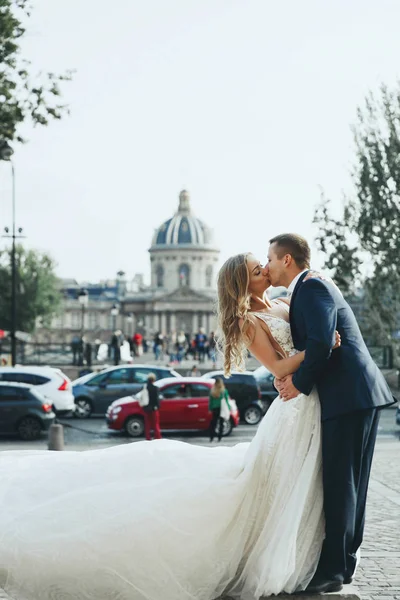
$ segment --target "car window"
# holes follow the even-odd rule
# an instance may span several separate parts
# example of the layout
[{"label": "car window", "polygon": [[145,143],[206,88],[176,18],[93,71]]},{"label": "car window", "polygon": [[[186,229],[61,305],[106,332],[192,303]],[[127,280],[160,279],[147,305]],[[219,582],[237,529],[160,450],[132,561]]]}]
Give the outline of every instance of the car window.
[{"label": "car window", "polygon": [[155,370],[150,368],[134,368],[136,369],[132,369],[133,373],[133,382],[136,383],[143,384],[147,382],[148,375],[151,373],[155,373],[154,374],[158,380],[160,378],[158,374],[159,370]]},{"label": "car window", "polygon": [[95,376],[91,379],[83,383],[82,385],[93,386],[98,386],[101,382],[107,378],[108,374],[109,373],[102,373],[100,374]]},{"label": "car window", "polygon": [[191,384],[191,396],[194,397],[207,397],[208,399],[210,392],[210,388],[207,386],[203,384]]},{"label": "car window", "polygon": [[179,374],[176,374],[176,376],[174,371],[170,371],[166,369],[158,369],[151,371],[154,372],[158,380],[161,379],[173,377],[177,376]]},{"label": "car window", "polygon": [[49,382],[50,380],[50,378],[44,376],[38,375],[32,375],[33,379],[33,385],[42,385]]},{"label": "car window", "polygon": [[131,382],[131,376],[130,369],[126,368],[120,368],[122,369],[117,369],[110,372],[107,377],[107,384],[123,384]]},{"label": "car window", "polygon": [[189,390],[187,385],[183,384],[178,384],[176,385],[169,386],[160,392],[162,393],[162,394],[164,398],[170,398],[168,399],[174,398],[179,399],[186,398],[188,395]]},{"label": "car window", "polygon": [[7,386],[0,386],[0,401],[20,400],[20,399],[25,397],[25,390],[11,387]]},{"label": "car window", "polygon": [[15,382],[23,383],[31,385],[38,385],[43,384],[51,380],[50,379],[42,376],[30,373],[18,372],[13,372],[11,373],[5,373],[1,374],[0,379],[4,381]]}]

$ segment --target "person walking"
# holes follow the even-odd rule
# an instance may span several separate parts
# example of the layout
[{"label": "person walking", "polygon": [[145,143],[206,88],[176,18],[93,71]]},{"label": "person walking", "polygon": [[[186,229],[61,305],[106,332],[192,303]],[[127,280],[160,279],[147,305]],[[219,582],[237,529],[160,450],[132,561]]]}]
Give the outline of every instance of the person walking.
[{"label": "person walking", "polygon": [[210,425],[210,442],[213,441],[215,434],[217,434],[219,443],[221,441],[223,430],[224,420],[221,415],[221,406],[223,402],[226,402],[230,412],[229,396],[228,392],[221,377],[215,377],[215,382],[210,392],[209,399],[209,410],[212,414],[212,417]]},{"label": "person walking", "polygon": [[159,389],[154,384],[156,377],[154,373],[150,373],[148,376],[146,385],[149,397],[149,401],[147,405],[143,407],[145,415],[145,434],[146,440],[152,440],[151,433],[153,430],[154,439],[161,439],[161,434],[159,420]]}]

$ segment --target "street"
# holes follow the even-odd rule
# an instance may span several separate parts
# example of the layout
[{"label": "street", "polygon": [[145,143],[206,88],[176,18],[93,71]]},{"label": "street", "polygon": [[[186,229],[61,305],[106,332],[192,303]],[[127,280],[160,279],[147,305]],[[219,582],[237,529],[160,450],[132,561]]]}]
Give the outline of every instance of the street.
[{"label": "street", "polygon": [[[129,437],[125,434],[108,430],[104,417],[93,417],[86,419],[61,418],[60,422],[64,425],[65,450],[76,450],[80,451],[89,449],[102,448],[139,441],[144,438],[136,440]],[[400,427],[395,424],[395,410],[392,408],[382,411],[379,429],[379,440],[400,440]],[[39,440],[32,442],[24,442],[13,436],[4,437],[0,438],[0,451],[7,450],[47,449],[47,438],[44,433]],[[210,445],[207,434],[203,432],[168,431],[162,433],[165,438],[177,440],[199,445]],[[244,442],[250,442],[258,427],[241,423],[229,437],[223,438],[221,444],[229,446]]]}]

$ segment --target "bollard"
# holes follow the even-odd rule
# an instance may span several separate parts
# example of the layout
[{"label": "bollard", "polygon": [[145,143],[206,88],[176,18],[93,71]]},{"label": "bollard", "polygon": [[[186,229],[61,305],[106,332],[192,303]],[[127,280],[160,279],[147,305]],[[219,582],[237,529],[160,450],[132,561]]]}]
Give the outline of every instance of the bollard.
[{"label": "bollard", "polygon": [[49,429],[48,442],[48,450],[60,451],[64,450],[64,430],[62,424],[52,424]]}]

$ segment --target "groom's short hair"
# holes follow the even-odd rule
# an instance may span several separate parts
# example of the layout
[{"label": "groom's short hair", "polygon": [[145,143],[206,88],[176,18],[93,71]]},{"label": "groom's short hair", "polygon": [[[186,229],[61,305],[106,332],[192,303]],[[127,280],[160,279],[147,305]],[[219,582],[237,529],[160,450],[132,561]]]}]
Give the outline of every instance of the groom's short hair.
[{"label": "groom's short hair", "polygon": [[310,268],[310,254],[311,254],[309,245],[306,239],[297,234],[287,233],[289,234],[282,234],[275,237],[270,240],[270,244],[275,244],[278,258],[282,258],[286,254],[290,254],[299,268],[304,269]]}]

